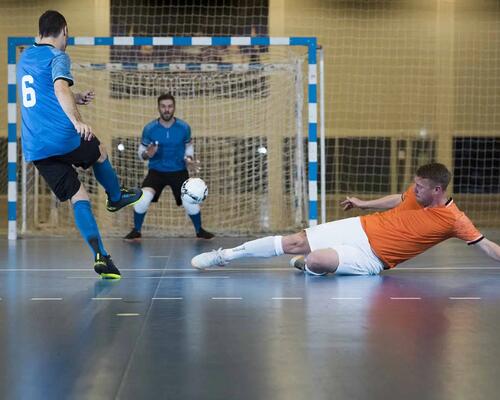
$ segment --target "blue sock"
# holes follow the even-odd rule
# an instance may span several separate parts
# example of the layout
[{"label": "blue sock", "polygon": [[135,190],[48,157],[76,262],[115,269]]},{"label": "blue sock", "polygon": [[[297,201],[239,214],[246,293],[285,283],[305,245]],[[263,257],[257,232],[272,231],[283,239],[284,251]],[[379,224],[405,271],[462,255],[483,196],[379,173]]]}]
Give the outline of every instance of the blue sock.
[{"label": "blue sock", "polygon": [[[75,223],[81,234],[88,244],[95,256],[98,250],[104,256],[108,255],[105,249],[99,232],[98,227],[91,209],[90,202],[86,200],[79,200],[73,204]],[[94,244],[97,238],[97,246]]]},{"label": "blue sock", "polygon": [[201,212],[198,213],[193,215],[189,215],[190,218],[194,226],[196,233],[197,233],[200,231],[202,223],[201,220]]},{"label": "blue sock", "polygon": [[109,158],[105,158],[107,159],[102,163],[97,162],[93,164],[94,175],[99,183],[104,187],[106,191],[109,195],[112,201],[117,201],[120,199],[121,195],[120,185],[115,171],[111,165]]},{"label": "blue sock", "polygon": [[134,229],[139,232],[140,232],[146,215],[146,213],[143,213],[141,214],[134,211]]}]

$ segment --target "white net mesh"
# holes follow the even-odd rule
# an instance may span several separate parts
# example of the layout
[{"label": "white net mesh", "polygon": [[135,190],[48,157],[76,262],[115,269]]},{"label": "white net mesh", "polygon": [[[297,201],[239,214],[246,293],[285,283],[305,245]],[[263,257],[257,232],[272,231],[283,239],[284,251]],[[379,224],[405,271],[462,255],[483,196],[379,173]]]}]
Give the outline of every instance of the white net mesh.
[{"label": "white net mesh", "polygon": [[346,0],[342,1],[317,1],[285,9],[286,20],[285,35],[316,36],[325,50],[326,88],[325,92],[327,151],[326,176],[327,198],[327,221],[348,216],[337,203],[347,195],[358,195],[363,198],[374,198],[404,190],[411,182],[418,166],[431,161],[445,162],[455,175],[449,189],[458,205],[481,227],[491,226],[500,227],[500,90],[500,49],[498,41],[500,32],[500,3],[496,1],[444,1],[426,2],[381,0],[377,1]]},{"label": "white net mesh", "polygon": [[[73,2],[65,11],[72,35],[87,36],[173,36],[249,35],[254,34],[277,36],[316,36],[325,50],[326,68],[327,220],[346,216],[338,206],[338,201],[347,194],[358,194],[363,197],[375,197],[402,190],[411,180],[416,166],[430,160],[439,160],[451,167],[455,176],[451,190],[458,203],[479,226],[500,226],[500,129],[499,74],[500,2],[492,0],[419,2],[412,0],[346,0],[342,1],[316,0],[309,2],[242,0],[211,0],[201,3],[173,0],[158,2],[147,0],[111,0],[107,2]],[[107,50],[94,50],[95,56],[80,58],[81,62],[103,62],[110,61],[151,62],[163,54],[169,56],[169,62],[181,62],[191,57],[194,63],[208,58],[216,62],[246,62],[268,55],[251,49],[204,48],[204,55],[194,48],[153,48],[130,49],[116,58]],[[4,12],[0,18],[8,35],[35,35],[36,19],[48,4],[42,0],[20,2],[5,0]],[[6,174],[0,180],[3,199],[0,214],[6,222]],[[0,165],[5,170],[6,146],[4,142]],[[192,123],[183,105],[178,113]],[[146,110],[146,115],[153,117],[154,104]],[[0,115],[6,123],[5,106]],[[5,49],[6,40],[1,40],[0,49]]]},{"label": "white net mesh", "polygon": [[[138,159],[137,150],[144,125],[158,117],[157,96],[170,91],[176,98],[176,115],[191,125],[196,157],[201,161],[201,171],[197,174],[208,184],[209,196],[202,206],[203,225],[208,229],[223,235],[295,230],[307,221],[305,185],[304,126],[301,122],[305,89],[301,77],[305,70],[304,51],[260,49],[258,59],[249,59],[246,49],[234,48],[217,49],[200,47],[186,48],[137,49],[132,47],[94,48],[77,46],[67,49],[72,58],[76,91],[94,88],[97,96],[93,104],[79,108],[85,120],[92,125],[99,139],[105,144],[123,186],[132,187],[140,185],[147,171],[147,164]],[[42,179],[36,178],[32,168],[28,168],[26,181],[27,199],[25,232],[44,232],[59,234],[75,230],[69,202],[60,205],[50,193]],[[193,235],[193,229],[182,207],[177,207],[170,190],[166,187],[159,202],[150,206],[143,229],[144,235]],[[103,234],[124,235],[132,226],[133,221],[131,209],[112,214],[105,210],[105,194],[90,172],[81,172],[80,176],[93,200],[93,208]],[[114,62],[104,63],[107,53]],[[169,64],[159,62],[169,59]],[[145,62],[144,52],[149,62]]]}]

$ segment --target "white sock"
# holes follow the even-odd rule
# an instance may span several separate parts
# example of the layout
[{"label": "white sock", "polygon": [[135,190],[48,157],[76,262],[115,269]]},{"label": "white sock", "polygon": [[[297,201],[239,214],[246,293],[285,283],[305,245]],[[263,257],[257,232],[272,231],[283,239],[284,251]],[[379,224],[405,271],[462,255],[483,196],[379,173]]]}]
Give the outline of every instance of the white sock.
[{"label": "white sock", "polygon": [[241,245],[231,249],[224,249],[224,258],[228,261],[245,257],[271,257],[284,254],[282,247],[282,236],[268,236],[266,237],[246,242]]}]

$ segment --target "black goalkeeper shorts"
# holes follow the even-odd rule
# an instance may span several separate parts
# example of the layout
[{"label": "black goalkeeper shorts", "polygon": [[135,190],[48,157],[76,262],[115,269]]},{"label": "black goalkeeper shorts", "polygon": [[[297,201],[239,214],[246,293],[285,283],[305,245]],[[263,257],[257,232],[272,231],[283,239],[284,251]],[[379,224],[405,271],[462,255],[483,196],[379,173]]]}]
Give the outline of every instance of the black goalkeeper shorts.
[{"label": "black goalkeeper shorts", "polygon": [[141,188],[150,187],[155,190],[155,195],[152,202],[157,202],[165,186],[170,186],[176,202],[177,206],[182,205],[181,194],[181,187],[185,180],[189,179],[189,175],[187,170],[176,171],[172,172],[162,172],[150,169],[142,184]]}]

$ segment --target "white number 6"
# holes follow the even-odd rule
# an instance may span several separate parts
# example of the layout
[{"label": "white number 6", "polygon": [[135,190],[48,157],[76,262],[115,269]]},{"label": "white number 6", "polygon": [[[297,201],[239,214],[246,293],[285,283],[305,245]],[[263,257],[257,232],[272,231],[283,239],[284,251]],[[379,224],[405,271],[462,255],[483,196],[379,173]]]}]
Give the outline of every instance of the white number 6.
[{"label": "white number 6", "polygon": [[28,83],[33,85],[34,81],[33,76],[29,75],[24,75],[22,78],[22,91],[23,103],[24,107],[28,108],[33,107],[36,103],[36,97],[35,93],[34,88],[27,86]]}]

